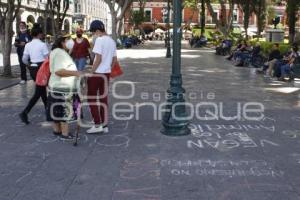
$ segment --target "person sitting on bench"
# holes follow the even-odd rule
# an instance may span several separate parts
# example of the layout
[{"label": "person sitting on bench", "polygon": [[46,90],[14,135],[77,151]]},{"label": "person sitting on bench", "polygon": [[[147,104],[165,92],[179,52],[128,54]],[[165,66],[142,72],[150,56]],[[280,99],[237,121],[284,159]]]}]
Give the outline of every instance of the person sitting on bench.
[{"label": "person sitting on bench", "polygon": [[245,41],[244,41],[242,46],[239,51],[235,52],[233,57],[234,57],[235,62],[236,60],[236,65],[234,65],[240,67],[244,66],[246,59],[249,59],[250,58],[253,51],[252,47]]},{"label": "person sitting on bench", "polygon": [[294,66],[294,65],[298,64],[299,60],[298,46],[297,48],[297,46],[293,46],[292,49],[292,51],[288,58],[288,63],[284,65],[282,65],[280,69],[281,69],[281,77],[277,80],[282,81],[284,81],[286,76],[286,75],[290,75],[291,72]]},{"label": "person sitting on bench", "polygon": [[235,60],[240,52],[246,51],[247,45],[246,41],[242,41],[242,42],[238,44],[238,45],[231,55],[226,59],[231,60],[232,60],[233,57],[234,59]]},{"label": "person sitting on bench", "polygon": [[272,48],[272,50],[268,57],[268,62],[265,63],[262,70],[258,72],[267,73],[265,74],[271,77],[273,76],[273,70],[275,65],[278,60],[282,59],[281,52],[280,54],[279,48],[279,44],[277,43],[275,43]]},{"label": "person sitting on bench", "polygon": [[223,40],[221,44],[216,48],[216,54],[219,55],[224,55],[229,54],[232,46],[232,41],[230,40],[225,40],[227,39]]}]

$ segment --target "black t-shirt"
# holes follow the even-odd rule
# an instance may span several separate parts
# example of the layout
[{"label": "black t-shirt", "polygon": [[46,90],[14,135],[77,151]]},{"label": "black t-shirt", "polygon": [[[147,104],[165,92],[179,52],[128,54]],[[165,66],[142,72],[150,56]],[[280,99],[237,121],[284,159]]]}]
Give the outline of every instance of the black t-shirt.
[{"label": "black t-shirt", "polygon": [[22,42],[25,42],[26,44],[31,41],[32,38],[31,37],[29,33],[28,32],[22,33],[21,32],[19,33],[18,34],[15,40],[17,49],[17,53],[20,55],[23,54],[25,46],[19,46],[18,44]]},{"label": "black t-shirt", "polygon": [[261,51],[261,47],[259,46],[255,46],[253,49],[252,54],[254,55],[258,55]]},{"label": "black t-shirt", "polygon": [[270,61],[274,59],[281,59],[281,55],[280,51],[276,49],[277,50],[273,50],[269,55],[269,61]]}]

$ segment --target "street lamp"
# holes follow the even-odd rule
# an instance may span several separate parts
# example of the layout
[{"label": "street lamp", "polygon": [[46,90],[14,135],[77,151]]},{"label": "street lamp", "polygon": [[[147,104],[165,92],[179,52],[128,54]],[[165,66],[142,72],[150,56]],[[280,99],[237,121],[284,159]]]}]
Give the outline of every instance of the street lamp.
[{"label": "street lamp", "polygon": [[167,47],[166,58],[170,58],[172,56],[171,53],[170,37],[170,8],[171,10],[170,5],[170,0],[166,0],[168,1],[167,4],[168,2],[167,9],[167,19],[166,17],[167,25],[167,36],[166,40],[167,44],[166,45]]},{"label": "street lamp", "polygon": [[168,96],[165,108],[165,111],[162,123],[163,127],[162,134],[170,136],[178,136],[187,135],[191,133],[188,127],[189,121],[187,118],[186,105],[184,95],[186,90],[182,86],[181,63],[181,47],[182,31],[181,27],[182,15],[182,0],[173,0],[173,7],[174,11],[173,16],[174,21],[173,32],[173,46],[172,69],[172,73],[170,83],[170,87],[167,92],[168,92]]}]

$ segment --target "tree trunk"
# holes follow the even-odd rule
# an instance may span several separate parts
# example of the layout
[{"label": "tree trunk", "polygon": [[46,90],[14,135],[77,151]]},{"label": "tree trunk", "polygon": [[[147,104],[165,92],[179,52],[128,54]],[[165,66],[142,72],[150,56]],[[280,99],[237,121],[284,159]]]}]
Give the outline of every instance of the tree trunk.
[{"label": "tree trunk", "polygon": [[2,52],[3,56],[3,76],[10,77],[12,76],[11,63],[10,54],[11,56],[12,44],[12,40],[13,30],[11,21],[13,17],[8,14],[7,18],[5,21],[4,35],[1,35]]},{"label": "tree trunk", "polygon": [[123,20],[120,20],[118,24],[117,38],[118,38],[122,35],[122,31],[124,27],[124,25]]},{"label": "tree trunk", "polygon": [[54,20],[55,20],[54,17],[55,19],[54,15],[51,15],[51,30],[52,28],[51,32],[52,36],[56,39],[56,24]]},{"label": "tree trunk", "polygon": [[44,15],[44,21],[43,19],[44,26],[43,30],[46,35],[49,34],[47,27],[48,25],[47,20],[48,16],[46,15]]},{"label": "tree trunk", "polygon": [[111,14],[112,20],[112,37],[116,42],[117,40],[117,16],[113,13]]},{"label": "tree trunk", "polygon": [[229,13],[227,17],[226,18],[227,22],[226,20],[226,36],[227,38],[232,30],[233,18],[234,4],[235,6],[234,0],[229,0]]},{"label": "tree trunk", "polygon": [[206,9],[205,6],[205,2],[206,1],[202,0],[201,5],[201,35],[204,36],[205,34],[205,23],[206,25],[205,19],[206,21],[205,14]]},{"label": "tree trunk", "polygon": [[249,3],[250,4],[249,0],[247,0],[245,5],[243,6],[244,14],[244,26],[246,37],[247,40],[248,38],[248,31],[249,25],[250,11],[250,7]]},{"label": "tree trunk", "polygon": [[189,30],[191,28],[191,24],[193,20],[196,10],[197,9],[192,9],[192,13],[188,20],[186,27],[186,32],[188,28]]},{"label": "tree trunk", "polygon": [[289,0],[288,3],[287,11],[288,13],[288,17],[289,33],[289,42],[290,44],[294,43],[296,32],[296,25],[297,17],[296,19],[297,9],[298,11],[297,7],[296,3],[295,3],[291,0]]},{"label": "tree trunk", "polygon": [[258,10],[256,14],[257,16],[257,23],[258,33],[258,37],[261,37],[261,33],[262,33],[265,27],[266,23],[266,11],[267,13],[266,8],[267,10],[266,5],[266,4],[265,0],[260,0],[259,3]]},{"label": "tree trunk", "polygon": [[219,27],[218,19],[217,15],[214,11],[213,7],[210,0],[206,0],[206,4],[209,11],[213,20],[214,22],[215,20],[216,25],[217,30]]},{"label": "tree trunk", "polygon": [[221,26],[225,28],[226,28],[227,22],[227,15],[226,8],[226,4],[225,0],[219,0],[219,2],[221,6],[221,11],[220,9],[221,14],[220,16]]},{"label": "tree trunk", "polygon": [[124,16],[127,9],[128,9],[132,2],[132,0],[121,0],[123,1],[117,0],[112,1],[108,0],[104,0],[104,1],[108,6],[111,14],[112,20],[112,37],[116,42],[117,40],[119,30],[118,28],[118,24],[122,25],[123,23],[124,22],[119,22],[124,19]]},{"label": "tree trunk", "polygon": [[21,30],[19,30],[19,25],[21,21],[21,12],[19,12],[16,17],[16,24],[15,29],[17,33]]},{"label": "tree trunk", "polygon": [[47,20],[49,16],[49,15],[47,11],[48,11],[49,7],[48,2],[46,5],[46,12],[45,10],[43,14],[44,20],[43,24],[44,22],[44,30],[43,30],[46,35],[48,34],[49,30],[47,28],[48,25]]},{"label": "tree trunk", "polygon": [[[219,21],[217,15],[214,11],[213,7],[210,0],[205,0],[206,2],[207,7],[213,19],[216,23],[216,29],[220,31],[226,37],[228,36],[231,29],[232,20],[233,16],[232,17],[230,13],[228,16],[227,17],[226,6],[226,2],[223,0],[219,0],[219,2],[221,5],[221,18]],[[230,6],[230,9],[233,9],[232,6]],[[231,10],[228,12],[231,13],[233,11]],[[231,5],[234,3],[232,2],[230,5]]]},{"label": "tree trunk", "polygon": [[3,56],[3,76],[11,77],[12,76],[11,63],[10,57],[12,48],[12,38],[14,33],[13,32],[13,23],[19,12],[20,4],[21,6],[21,1],[19,0],[16,2],[13,0],[9,0],[8,2],[7,0],[6,8],[3,8],[3,4],[1,4],[0,9],[0,22],[1,20],[0,26],[0,30],[1,48]]}]

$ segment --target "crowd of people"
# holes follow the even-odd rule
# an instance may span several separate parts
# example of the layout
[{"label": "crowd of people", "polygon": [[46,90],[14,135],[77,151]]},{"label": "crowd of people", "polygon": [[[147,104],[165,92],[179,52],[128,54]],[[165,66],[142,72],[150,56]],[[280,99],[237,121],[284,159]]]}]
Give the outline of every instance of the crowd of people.
[{"label": "crowd of people", "polygon": [[[83,32],[80,28],[76,32],[76,38],[72,39],[70,35],[62,35],[58,36],[50,51],[44,41],[44,34],[40,26],[36,24],[30,31],[27,30],[26,23],[22,22],[19,25],[20,31],[17,36],[15,44],[18,53],[21,70],[21,84],[25,84],[27,80],[27,70],[28,68],[30,76],[35,83],[35,88],[32,96],[28,104],[20,114],[20,118],[23,123],[29,124],[28,114],[41,97],[44,105],[47,121],[53,122],[53,134],[60,137],[63,140],[73,140],[74,136],[69,130],[68,122],[82,117],[78,108],[81,100],[78,93],[80,89],[80,85],[79,81],[86,80],[87,88],[87,98],[94,123],[86,132],[91,134],[95,133],[108,132],[108,110],[108,86],[112,69],[117,62],[117,50],[115,41],[106,34],[104,23],[98,20],[96,20],[91,23],[89,31],[93,34],[92,42],[83,37]],[[45,85],[38,83],[37,79],[41,76],[43,67],[46,66],[45,62],[48,62],[49,77]],[[92,69],[85,70],[89,60]]]},{"label": "crowd of people", "polygon": [[258,74],[259,73],[265,74],[266,77],[272,77],[276,78],[280,81],[285,81],[287,77],[288,79],[289,77],[289,81],[292,81],[294,77],[294,71],[296,67],[300,68],[300,56],[298,52],[299,48],[298,48],[297,44],[293,44],[290,50],[290,51],[283,55],[280,54],[279,48],[279,44],[274,44],[273,48],[270,54],[269,55],[268,62],[265,63],[261,70],[258,70]]},{"label": "crowd of people", "polygon": [[280,43],[274,43],[272,48],[269,54],[266,58],[262,55],[262,50],[259,42],[256,45],[252,46],[246,41],[238,42],[237,46],[232,50],[232,42],[229,40],[223,40],[220,45],[216,47],[216,55],[224,55],[229,54],[227,60],[233,61],[235,66],[240,67],[251,65],[258,68],[257,73],[260,74],[264,74],[268,78],[274,78],[280,81],[285,81],[288,77],[290,81],[294,79],[296,68],[300,68],[300,57],[298,45],[296,43],[292,45],[290,50],[283,54],[280,51]]}]

